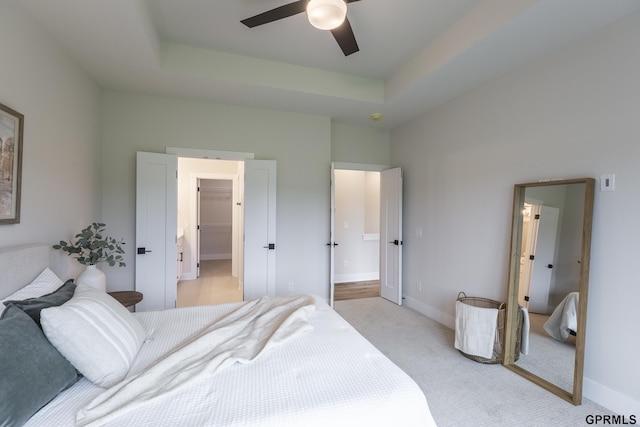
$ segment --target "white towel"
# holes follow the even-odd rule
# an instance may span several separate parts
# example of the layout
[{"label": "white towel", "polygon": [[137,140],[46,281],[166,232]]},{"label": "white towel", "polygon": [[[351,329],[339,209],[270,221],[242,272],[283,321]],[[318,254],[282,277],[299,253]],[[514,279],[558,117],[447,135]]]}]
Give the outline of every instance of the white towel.
[{"label": "white towel", "polygon": [[494,308],[487,308],[475,307],[456,300],[456,309],[455,348],[467,354],[481,357],[489,359],[492,358],[496,331],[498,310]]},{"label": "white towel", "polygon": [[525,355],[528,354],[529,346],[529,342],[530,324],[528,310],[525,306],[520,306],[520,310],[522,311],[523,315],[523,320],[521,334],[521,345],[520,352]]}]

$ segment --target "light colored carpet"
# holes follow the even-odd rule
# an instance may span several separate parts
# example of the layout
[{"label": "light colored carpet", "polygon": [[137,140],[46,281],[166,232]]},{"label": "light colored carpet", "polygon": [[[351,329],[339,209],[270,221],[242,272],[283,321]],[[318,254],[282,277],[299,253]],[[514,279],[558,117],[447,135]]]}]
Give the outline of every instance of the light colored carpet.
[{"label": "light colored carpet", "polygon": [[435,421],[440,427],[457,426],[587,426],[586,415],[612,415],[612,412],[586,399],[581,406],[575,406],[550,393],[500,365],[480,364],[463,356],[453,348],[454,331],[408,308],[399,306],[378,297],[334,302],[336,311],[349,322],[374,345],[415,380],[425,393]]},{"label": "light colored carpet", "polygon": [[530,325],[530,348],[528,354],[522,354],[516,364],[534,374],[549,381],[572,393],[573,386],[573,382],[575,354],[575,337],[571,336],[565,342],[561,342],[554,339],[544,330],[543,325],[548,320],[549,316],[539,314],[529,313]]}]

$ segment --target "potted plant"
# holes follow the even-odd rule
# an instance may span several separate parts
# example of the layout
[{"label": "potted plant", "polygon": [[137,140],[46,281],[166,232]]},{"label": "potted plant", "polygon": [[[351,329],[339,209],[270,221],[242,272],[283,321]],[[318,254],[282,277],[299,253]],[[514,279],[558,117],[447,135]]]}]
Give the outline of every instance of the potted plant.
[{"label": "potted plant", "polygon": [[106,290],[106,281],[104,273],[97,268],[96,264],[100,262],[105,262],[110,266],[118,265],[120,267],[126,266],[123,256],[124,252],[123,245],[125,244],[123,240],[116,240],[115,238],[104,235],[106,225],[103,223],[96,223],[94,222],[75,235],[75,241],[66,242],[61,240],[58,244],[53,245],[53,249],[60,249],[66,252],[72,257],[76,258],[79,263],[86,266],[85,270],[77,277],[77,284],[83,284],[104,290]]}]

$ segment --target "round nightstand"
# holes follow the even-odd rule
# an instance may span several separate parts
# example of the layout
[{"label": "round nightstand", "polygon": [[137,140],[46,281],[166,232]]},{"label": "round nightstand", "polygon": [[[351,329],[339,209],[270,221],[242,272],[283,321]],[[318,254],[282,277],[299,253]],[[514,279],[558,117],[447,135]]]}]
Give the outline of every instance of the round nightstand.
[{"label": "round nightstand", "polygon": [[140,302],[143,298],[143,294],[139,292],[135,291],[116,291],[112,292],[108,292],[108,294],[118,301],[125,307],[129,307],[134,305]]}]

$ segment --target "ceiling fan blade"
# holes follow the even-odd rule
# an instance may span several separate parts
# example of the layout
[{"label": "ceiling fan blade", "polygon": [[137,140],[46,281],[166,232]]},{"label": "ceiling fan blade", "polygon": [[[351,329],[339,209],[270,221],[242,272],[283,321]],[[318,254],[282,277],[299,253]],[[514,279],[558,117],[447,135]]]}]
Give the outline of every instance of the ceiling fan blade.
[{"label": "ceiling fan blade", "polygon": [[251,28],[268,23],[285,18],[304,12],[305,12],[308,0],[302,0],[287,4],[252,17],[243,20],[240,22],[250,28]]},{"label": "ceiling fan blade", "polygon": [[[335,39],[346,57],[354,53],[359,51],[359,48],[349,20],[346,17],[343,24],[337,28],[331,31]],[[351,0],[354,1],[358,0]]]}]

